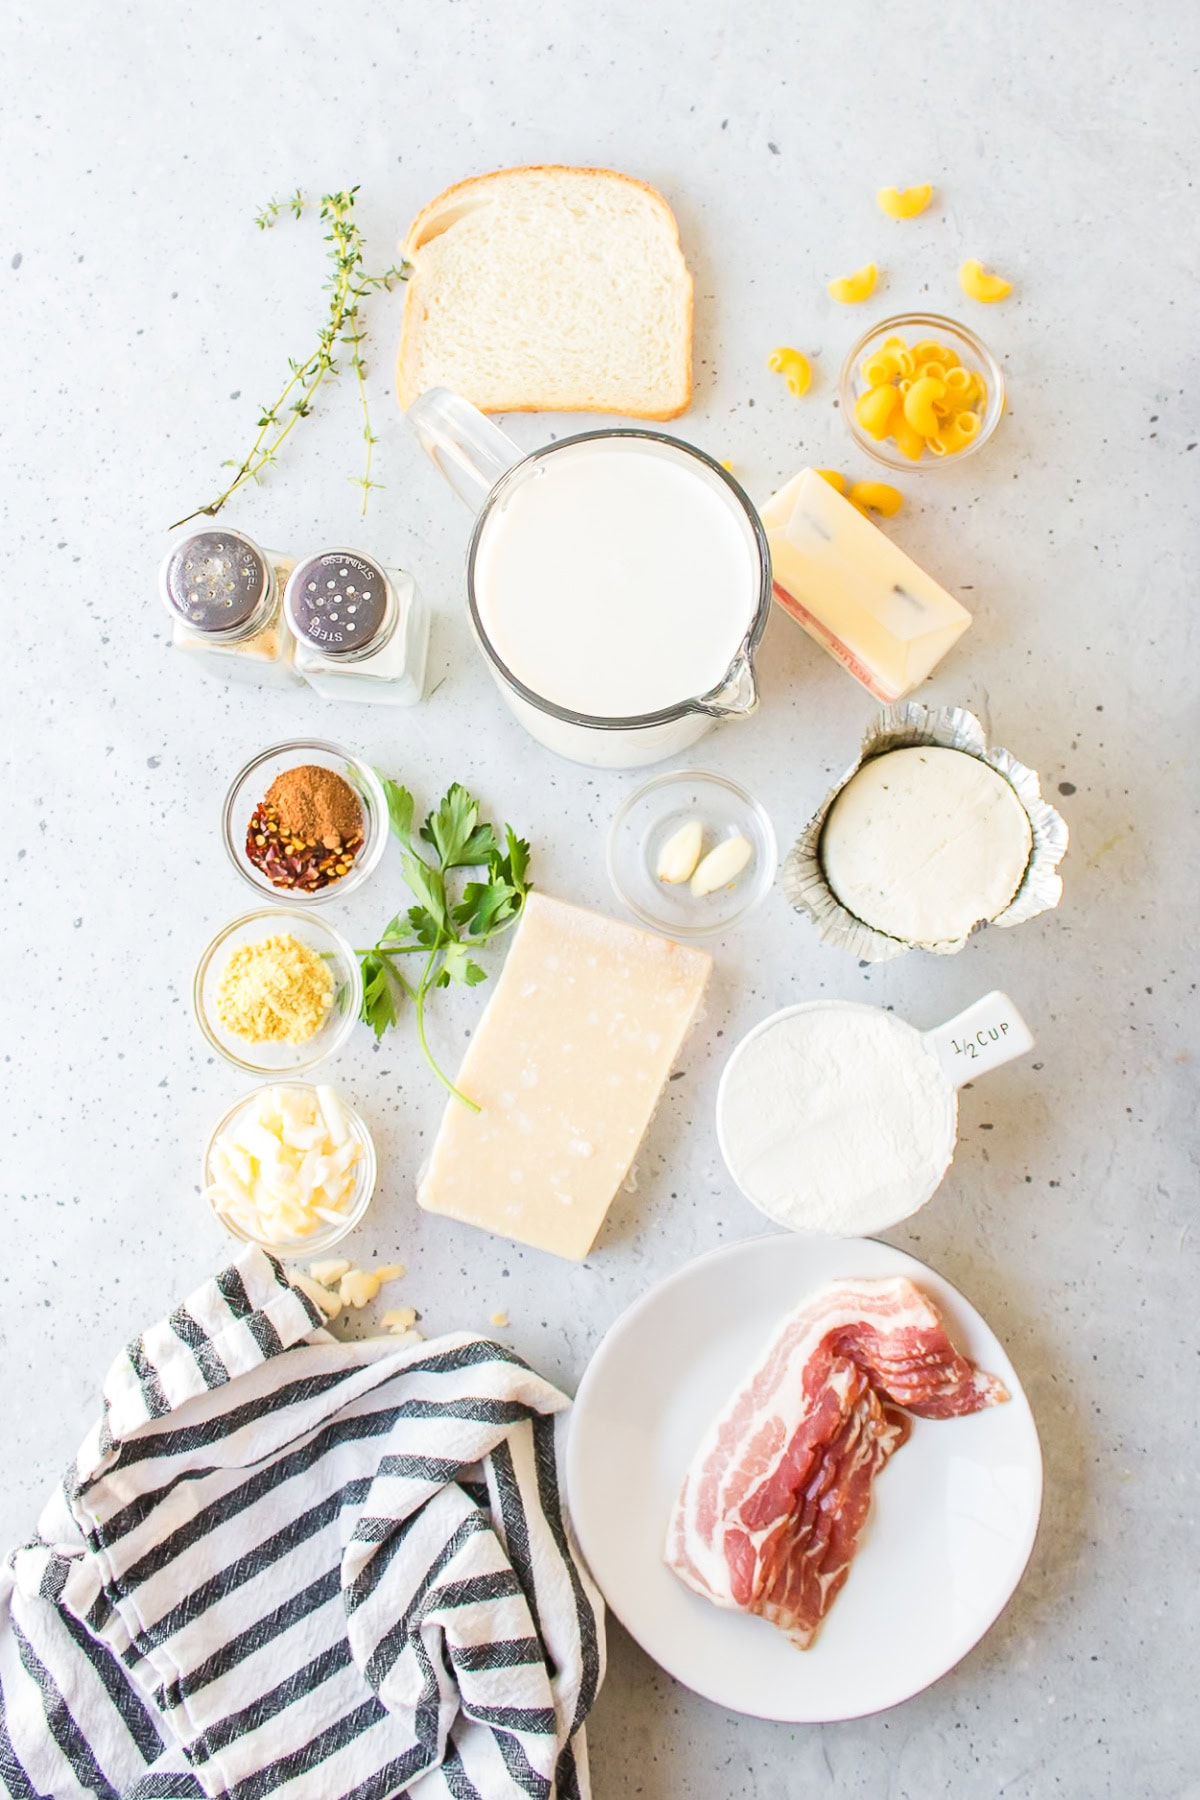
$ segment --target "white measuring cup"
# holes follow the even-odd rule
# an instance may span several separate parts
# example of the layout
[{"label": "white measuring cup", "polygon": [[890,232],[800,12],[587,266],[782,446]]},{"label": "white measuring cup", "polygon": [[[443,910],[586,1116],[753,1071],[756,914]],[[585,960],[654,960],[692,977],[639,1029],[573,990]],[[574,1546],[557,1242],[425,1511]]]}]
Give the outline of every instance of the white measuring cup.
[{"label": "white measuring cup", "polygon": [[[773,1221],[795,1231],[864,1236],[889,1228],[918,1211],[937,1190],[953,1157],[957,1135],[957,1092],[962,1086],[1032,1049],[1035,1038],[1009,996],[994,990],[941,1026],[922,1032],[878,1007],[839,1001],[808,1002],[780,1010],[752,1029],[735,1048],[722,1075],[715,1108],[718,1142],[729,1173],[746,1199]],[[817,1035],[802,1022],[818,1012],[837,1015],[836,1031],[843,1051],[853,1052],[856,1033],[861,1039],[861,1056],[844,1078],[833,1065],[822,1066]]]}]

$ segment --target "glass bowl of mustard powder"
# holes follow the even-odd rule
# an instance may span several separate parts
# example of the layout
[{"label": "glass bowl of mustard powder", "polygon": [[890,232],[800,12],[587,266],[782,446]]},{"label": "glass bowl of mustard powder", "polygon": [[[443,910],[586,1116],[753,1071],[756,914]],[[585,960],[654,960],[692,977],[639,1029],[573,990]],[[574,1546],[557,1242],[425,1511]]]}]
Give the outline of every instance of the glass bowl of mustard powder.
[{"label": "glass bowl of mustard powder", "polygon": [[355,1026],[362,1000],[361,972],[353,949],[337,931],[311,912],[272,907],[240,917],[224,927],[207,946],[198,963],[193,986],[193,1004],[199,1027],[210,1045],[235,1066],[268,1077],[311,1069],[341,1048]]}]

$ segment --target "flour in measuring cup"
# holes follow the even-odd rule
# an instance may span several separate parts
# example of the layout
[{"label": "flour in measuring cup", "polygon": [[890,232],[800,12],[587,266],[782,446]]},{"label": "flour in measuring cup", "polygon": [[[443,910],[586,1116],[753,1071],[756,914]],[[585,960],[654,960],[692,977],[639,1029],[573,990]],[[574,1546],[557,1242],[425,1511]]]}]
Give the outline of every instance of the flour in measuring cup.
[{"label": "flour in measuring cup", "polygon": [[957,1119],[957,1094],[923,1034],[882,1010],[832,1002],[784,1013],[743,1040],[727,1067],[718,1096],[718,1135],[728,1168],[745,1197],[775,1221],[797,1231],[854,1237],[883,1229],[914,1213],[937,1188],[953,1156]]}]

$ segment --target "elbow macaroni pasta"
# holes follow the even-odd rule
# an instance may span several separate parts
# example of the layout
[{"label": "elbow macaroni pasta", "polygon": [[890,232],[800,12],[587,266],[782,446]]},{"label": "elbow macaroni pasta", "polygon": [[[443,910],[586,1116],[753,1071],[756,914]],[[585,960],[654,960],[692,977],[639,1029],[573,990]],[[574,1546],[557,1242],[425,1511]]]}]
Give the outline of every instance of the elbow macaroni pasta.
[{"label": "elbow macaroni pasta", "polygon": [[912,346],[911,354],[915,366],[921,368],[931,361],[936,361],[945,369],[960,367],[960,360],[956,352],[949,346],[941,344],[934,340],[922,340]]},{"label": "elbow macaroni pasta", "polygon": [[960,367],[948,368],[944,377],[945,389],[945,400],[948,410],[955,411],[969,405],[976,396],[976,379],[973,373]]},{"label": "elbow macaroni pasta", "polygon": [[864,517],[873,511],[885,517],[894,517],[902,507],[903,497],[899,490],[887,483],[869,480],[850,483],[840,471],[829,469],[814,469],[813,472],[849,501]]},{"label": "elbow macaroni pasta", "polygon": [[850,487],[848,498],[863,511],[874,511],[885,517],[894,517],[902,507],[903,497],[899,490],[887,483],[867,480],[855,483]]},{"label": "elbow macaroni pasta", "polygon": [[985,272],[979,260],[971,259],[964,262],[959,269],[959,282],[963,292],[970,298],[982,303],[995,303],[1005,298],[1011,291],[1012,284],[998,275]]},{"label": "elbow macaroni pasta", "polygon": [[828,285],[828,292],[833,299],[843,304],[858,304],[869,298],[876,288],[878,276],[877,265],[868,262],[849,276],[831,280]]},{"label": "elbow macaroni pasta", "polygon": [[[979,371],[965,368],[953,347],[928,338],[909,345],[895,334],[865,355],[857,367],[862,387],[854,403],[854,417],[859,429],[878,442],[890,439],[899,453],[913,463],[926,454],[942,459],[963,450],[978,437],[989,398],[987,382]],[[898,494],[884,484],[859,484],[846,496],[862,510],[868,507],[890,517],[900,503]],[[858,491],[870,488],[896,496],[891,511]]]},{"label": "elbow macaroni pasta", "polygon": [[771,351],[768,360],[768,366],[772,371],[783,374],[790,393],[798,397],[806,393],[811,385],[812,371],[809,360],[798,350],[784,345]]},{"label": "elbow macaroni pasta", "polygon": [[921,459],[927,440],[925,436],[901,416],[894,425],[891,434],[892,440],[901,454],[914,463]]},{"label": "elbow macaroni pasta", "polygon": [[936,403],[942,400],[945,392],[944,382],[925,373],[912,383],[903,400],[903,411],[906,422],[924,438],[935,434],[938,430],[938,418],[935,408]]},{"label": "elbow macaroni pasta", "polygon": [[902,190],[891,187],[880,188],[876,194],[877,205],[884,214],[894,220],[907,220],[920,215],[929,205],[933,191],[932,184],[926,183],[912,186]]},{"label": "elbow macaroni pasta", "polygon": [[869,435],[879,441],[888,435],[893,419],[900,411],[902,400],[898,388],[886,383],[870,389],[860,396],[855,405],[855,419]]}]

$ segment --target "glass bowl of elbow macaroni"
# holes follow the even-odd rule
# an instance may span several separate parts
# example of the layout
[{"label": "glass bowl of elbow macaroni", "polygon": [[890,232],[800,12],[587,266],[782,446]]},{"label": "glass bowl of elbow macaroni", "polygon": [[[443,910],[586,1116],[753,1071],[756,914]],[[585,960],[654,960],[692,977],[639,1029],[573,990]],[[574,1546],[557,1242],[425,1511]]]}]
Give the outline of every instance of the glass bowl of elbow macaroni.
[{"label": "glass bowl of elbow macaroni", "polygon": [[849,351],[842,368],[839,387],[840,406],[847,427],[859,447],[871,458],[893,470],[908,471],[954,465],[981,449],[994,433],[1005,408],[1005,376],[995,356],[970,328],[942,315],[915,313],[892,315],[865,332]]}]

